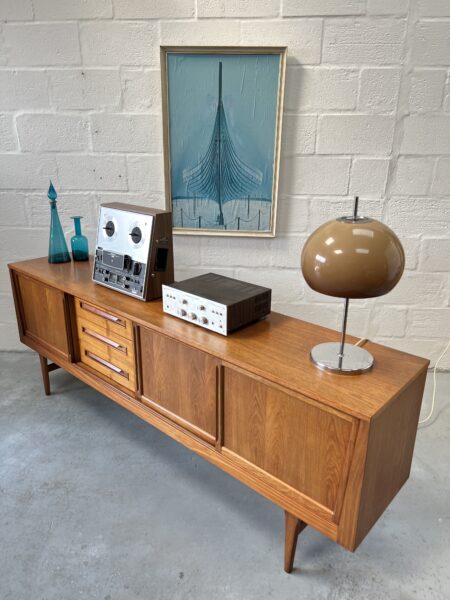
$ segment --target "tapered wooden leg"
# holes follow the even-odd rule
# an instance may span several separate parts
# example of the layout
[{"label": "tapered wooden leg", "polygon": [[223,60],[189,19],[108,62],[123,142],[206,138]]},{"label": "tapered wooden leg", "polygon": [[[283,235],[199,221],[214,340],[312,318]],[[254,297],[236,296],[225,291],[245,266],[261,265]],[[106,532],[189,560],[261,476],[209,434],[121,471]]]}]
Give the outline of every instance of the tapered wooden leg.
[{"label": "tapered wooden leg", "polygon": [[307,524],[285,510],[285,546],[284,569],[288,574],[292,572],[298,536]]},{"label": "tapered wooden leg", "polygon": [[46,395],[50,395],[50,387],[49,372],[47,362],[47,358],[39,354],[42,375],[45,393]]}]

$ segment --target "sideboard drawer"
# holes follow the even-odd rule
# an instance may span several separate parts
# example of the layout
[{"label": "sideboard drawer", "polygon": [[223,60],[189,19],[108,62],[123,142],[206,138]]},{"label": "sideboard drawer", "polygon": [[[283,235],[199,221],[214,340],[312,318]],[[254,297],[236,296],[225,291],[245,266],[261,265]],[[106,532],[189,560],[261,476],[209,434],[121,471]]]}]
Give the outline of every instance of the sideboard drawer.
[{"label": "sideboard drawer", "polygon": [[113,332],[109,332],[103,327],[97,323],[77,316],[77,331],[79,341],[83,340],[99,348],[100,352],[106,352],[111,360],[128,361],[133,365],[134,363],[134,345],[132,340],[123,337]]},{"label": "sideboard drawer", "polygon": [[121,357],[117,351],[114,352],[96,343],[94,343],[84,337],[79,339],[79,352],[81,362],[89,366],[108,378],[131,390],[135,390],[135,373],[134,362],[126,357]]},{"label": "sideboard drawer", "polygon": [[75,309],[77,320],[87,320],[98,325],[108,334],[116,334],[129,340],[133,340],[133,332],[132,321],[114,313],[107,308],[101,308],[77,298],[75,300]]}]

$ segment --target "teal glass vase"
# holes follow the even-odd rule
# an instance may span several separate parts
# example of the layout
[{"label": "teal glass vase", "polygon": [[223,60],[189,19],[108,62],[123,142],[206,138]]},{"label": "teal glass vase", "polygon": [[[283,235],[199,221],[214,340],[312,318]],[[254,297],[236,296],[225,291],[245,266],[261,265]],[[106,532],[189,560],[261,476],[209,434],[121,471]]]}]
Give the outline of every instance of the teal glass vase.
[{"label": "teal glass vase", "polygon": [[56,203],[57,193],[51,181],[48,192],[48,196],[50,203],[50,211],[51,215],[48,260],[49,263],[61,263],[70,262],[71,260],[62,228],[59,217]]},{"label": "teal glass vase", "polygon": [[72,219],[74,220],[75,234],[71,239],[72,254],[74,261],[84,261],[88,260],[89,256],[88,245],[88,241],[86,236],[82,235],[81,228],[81,216],[73,216]]}]

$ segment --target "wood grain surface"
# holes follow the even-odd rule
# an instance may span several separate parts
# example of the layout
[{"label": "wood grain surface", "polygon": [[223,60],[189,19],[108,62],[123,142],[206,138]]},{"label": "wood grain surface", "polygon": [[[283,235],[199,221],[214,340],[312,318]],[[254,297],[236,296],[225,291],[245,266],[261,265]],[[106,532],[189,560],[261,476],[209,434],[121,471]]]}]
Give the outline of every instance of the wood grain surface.
[{"label": "wood grain surface", "polygon": [[294,397],[232,369],[226,368],[224,378],[224,446],[327,508],[334,512],[339,490],[345,483],[347,464],[346,458],[349,445],[351,441],[352,423],[345,415],[339,416],[312,404]]},{"label": "wood grain surface", "polygon": [[[350,550],[355,549],[408,478],[428,361],[372,343],[366,345],[376,359],[372,372],[352,377],[324,373],[310,364],[309,351],[316,343],[339,339],[339,333],[275,313],[263,321],[224,337],[196,327],[163,313],[160,301],[145,303],[92,283],[89,263],[48,264],[46,257],[10,265],[20,335],[23,342],[40,354],[43,368],[49,359],[282,507],[288,513],[286,527],[286,566],[291,570],[300,521],[307,523]],[[43,369],[44,387],[49,392],[48,370]]]},{"label": "wood grain surface", "polygon": [[70,355],[69,340],[66,325],[67,308],[65,302],[64,292],[36,281],[35,279],[22,275],[17,277],[15,282],[17,297],[19,318],[21,319],[21,327],[24,337],[30,337],[46,346],[55,350],[68,359]]},{"label": "wood grain surface", "polygon": [[[171,337],[275,382],[288,389],[299,390],[305,395],[315,400],[362,419],[370,419],[387,404],[416,377],[418,372],[427,368],[429,362],[425,359],[369,342],[364,347],[374,355],[375,363],[373,370],[361,376],[349,377],[323,372],[314,367],[309,358],[310,349],[319,342],[339,341],[339,332],[335,331],[273,312],[264,320],[249,326],[226,337],[205,330],[163,313],[161,301],[143,302],[95,284],[91,279],[92,263],[68,263],[57,265],[50,265],[45,257],[12,264],[15,271],[38,279],[52,286],[99,306],[107,306],[116,313],[136,323],[156,329]],[[349,342],[356,339],[349,337]]]},{"label": "wood grain surface", "polygon": [[194,426],[191,430],[213,444],[217,438],[217,401],[216,397],[218,360],[210,355],[148,329],[140,327],[140,335],[142,368],[142,398],[151,404],[153,408],[187,427]]}]

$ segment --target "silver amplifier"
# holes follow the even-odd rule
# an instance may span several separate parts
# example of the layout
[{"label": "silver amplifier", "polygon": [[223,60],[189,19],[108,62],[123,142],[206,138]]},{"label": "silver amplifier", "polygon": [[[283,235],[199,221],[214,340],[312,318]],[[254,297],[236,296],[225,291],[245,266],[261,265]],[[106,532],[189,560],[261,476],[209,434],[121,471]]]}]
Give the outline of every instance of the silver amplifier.
[{"label": "silver amplifier", "polygon": [[225,335],[238,328],[264,317],[270,313],[271,301],[271,290],[260,286],[212,273],[203,275],[169,285],[163,285],[163,310],[167,313],[220,334]]}]

